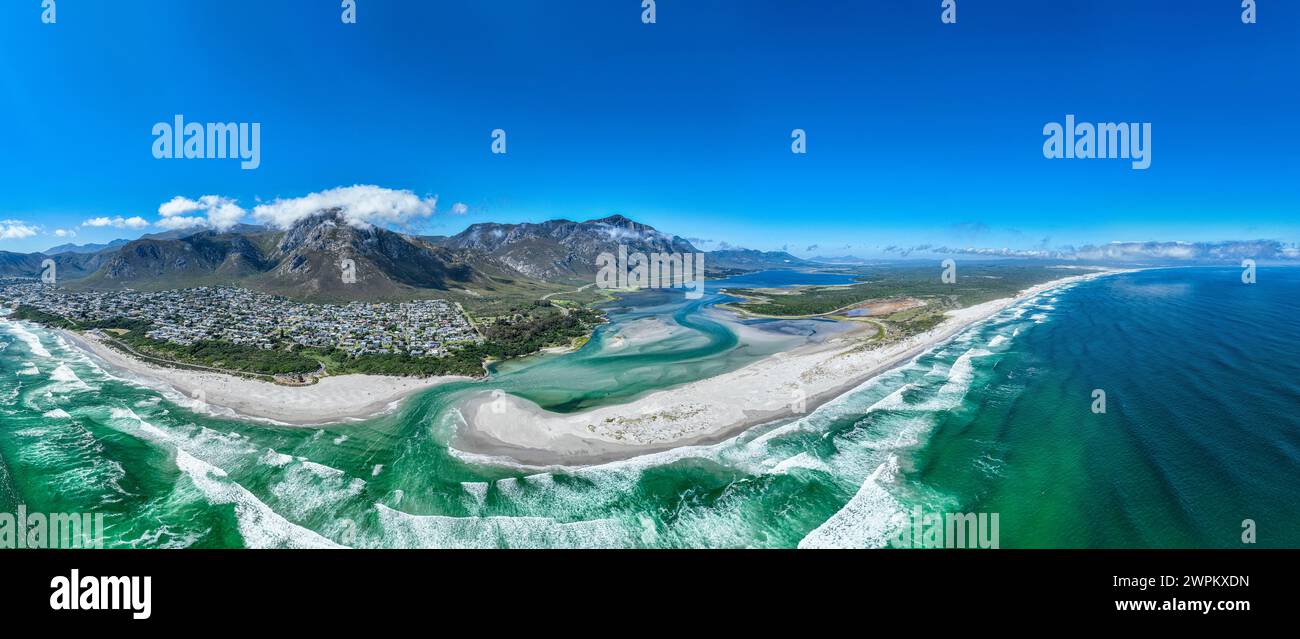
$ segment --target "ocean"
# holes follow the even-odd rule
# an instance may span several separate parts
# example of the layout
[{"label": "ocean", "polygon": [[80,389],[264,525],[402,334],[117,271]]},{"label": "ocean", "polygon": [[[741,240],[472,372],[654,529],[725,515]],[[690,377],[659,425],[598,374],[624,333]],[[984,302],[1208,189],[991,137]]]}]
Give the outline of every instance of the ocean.
[{"label": "ocean", "polygon": [[[501,365],[487,382],[449,384],[423,392],[390,414],[352,423],[303,428],[229,419],[194,399],[112,375],[49,330],[0,318],[0,512],[106,512],[108,547],[878,547],[895,545],[899,514],[915,512],[998,514],[1000,547],[1239,548],[1247,519],[1264,547],[1300,547],[1300,268],[1265,268],[1254,285],[1241,284],[1239,268],[1185,268],[1139,271],[1060,287],[1021,302],[799,419],[760,426],[726,441],[583,468],[531,468],[457,451],[447,445],[457,425],[456,400],[466,393],[499,387],[558,411],[583,410],[734,369],[834,326],[824,321],[747,321],[766,338],[748,339],[718,309],[717,283],[701,301],[659,291],[627,296],[610,308],[610,319],[578,353],[538,356]],[[749,286],[798,284],[788,271],[734,283]],[[623,342],[621,333],[649,325],[656,340]],[[1095,412],[1097,390],[1105,394],[1105,412]]]}]

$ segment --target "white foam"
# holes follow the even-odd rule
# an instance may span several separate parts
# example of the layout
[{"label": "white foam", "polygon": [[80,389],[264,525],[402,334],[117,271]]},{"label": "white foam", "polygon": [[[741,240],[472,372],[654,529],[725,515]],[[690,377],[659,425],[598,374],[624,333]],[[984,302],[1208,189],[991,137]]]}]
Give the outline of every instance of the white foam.
[{"label": "white foam", "polygon": [[772,468],[771,474],[786,474],[795,469],[805,469],[831,473],[830,467],[823,461],[807,452],[803,452],[781,461]]},{"label": "white foam", "polygon": [[27,361],[23,363],[24,368],[17,371],[16,375],[34,376],[40,374],[40,371],[33,362]]},{"label": "white foam", "polygon": [[894,430],[869,432],[864,429],[857,429],[844,435],[845,440],[868,449],[882,451],[893,451],[914,446],[920,443],[920,437],[933,426],[933,413],[922,413],[918,415],[893,417],[887,423]]},{"label": "white foam", "polygon": [[171,437],[167,433],[141,418],[132,410],[128,408],[123,408],[114,407],[110,409],[110,418],[131,422],[141,432],[158,441],[169,441]]},{"label": "white foam", "polygon": [[904,399],[904,394],[917,387],[917,383],[908,383],[901,386],[885,397],[876,402],[863,413],[868,414],[876,410],[883,410],[907,408],[908,406]]},{"label": "white foam", "polygon": [[259,458],[259,463],[277,468],[286,466],[293,461],[293,457],[289,455],[276,452],[272,449],[268,448],[266,452]]},{"label": "white foam", "polygon": [[366,482],[358,478],[352,478],[340,470],[310,461],[298,460],[286,468],[270,488],[270,493],[275,496],[288,514],[299,520],[318,517],[323,513],[334,513],[348,500],[360,494],[364,490]]},{"label": "white foam", "polygon": [[225,471],[199,459],[178,448],[176,452],[176,464],[213,505],[233,504],[239,532],[249,548],[340,548],[344,547],[308,529],[297,525],[279,515],[245,488],[230,479]]},{"label": "white foam", "polygon": [[27,345],[28,349],[35,355],[39,357],[48,358],[52,357],[51,353],[42,345],[38,336],[27,330],[21,325],[15,322],[8,322],[7,326],[12,334]]},{"label": "white foam", "polygon": [[71,415],[64,410],[56,408],[52,410],[48,411],[43,414],[44,417],[49,418],[70,419]]},{"label": "white foam", "polygon": [[640,536],[639,525],[637,535],[616,519],[603,519],[563,522],[544,517],[515,517],[503,516],[481,517],[456,517],[437,515],[412,515],[375,503],[385,544],[398,547],[417,548],[622,548],[636,546]]},{"label": "white foam", "polygon": [[473,501],[476,510],[481,509],[484,505],[489,486],[488,482],[462,482],[461,486]]},{"label": "white foam", "polygon": [[890,537],[896,528],[894,520],[897,514],[903,512],[903,506],[880,485],[892,480],[897,471],[897,458],[892,456],[879,466],[864,482],[847,504],[801,540],[797,546],[801,549],[859,548],[879,548],[887,545]]},{"label": "white foam", "polygon": [[495,485],[500,493],[505,497],[514,497],[518,495],[520,491],[518,479],[513,477],[497,480]]},{"label": "white foam", "polygon": [[82,381],[70,367],[65,363],[60,363],[49,375],[50,380],[56,382],[66,384],[72,387],[85,390],[91,388],[86,383]]},{"label": "white foam", "polygon": [[908,404],[904,402],[890,407],[897,409],[908,409],[934,412],[954,409],[960,405],[974,378],[973,358],[992,355],[992,352],[982,348],[974,348],[965,352],[956,359],[950,367],[944,384],[932,397],[918,404]]}]

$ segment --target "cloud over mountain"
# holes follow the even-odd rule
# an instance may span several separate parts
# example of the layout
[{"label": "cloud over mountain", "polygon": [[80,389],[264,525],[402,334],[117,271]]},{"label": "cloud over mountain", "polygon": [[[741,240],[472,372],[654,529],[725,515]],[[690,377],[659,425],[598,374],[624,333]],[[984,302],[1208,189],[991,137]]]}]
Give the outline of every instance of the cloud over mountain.
[{"label": "cloud over mountain", "polygon": [[[421,197],[409,190],[395,190],[372,185],[356,185],[330,189],[294,198],[281,198],[255,206],[250,213],[256,221],[283,230],[321,210],[339,210],[344,221],[351,226],[362,229],[374,226],[403,225],[435,214],[437,196]],[[225,232],[240,223],[250,214],[232,198],[216,195],[204,195],[196,200],[181,196],[177,196],[159,206],[157,226],[169,229],[206,227]],[[468,207],[458,203],[451,212],[462,215],[468,212]]]},{"label": "cloud over mountain", "polygon": [[347,223],[357,228],[367,228],[374,225],[407,224],[415,220],[432,216],[436,210],[437,196],[421,197],[409,190],[394,190],[372,185],[355,185],[350,187],[341,187],[309,194],[298,198],[280,199],[256,206],[252,212],[253,217],[260,222],[277,228],[286,229],[298,221],[321,210],[338,209]]},{"label": "cloud over mountain", "polygon": [[[196,201],[178,195],[160,206],[158,212],[163,218],[156,223],[161,227],[171,229],[181,229],[204,226],[210,227],[219,231],[226,231],[238,224],[246,216],[246,211],[237,205],[233,199],[215,195],[204,195]],[[203,215],[191,215],[196,213]]]}]

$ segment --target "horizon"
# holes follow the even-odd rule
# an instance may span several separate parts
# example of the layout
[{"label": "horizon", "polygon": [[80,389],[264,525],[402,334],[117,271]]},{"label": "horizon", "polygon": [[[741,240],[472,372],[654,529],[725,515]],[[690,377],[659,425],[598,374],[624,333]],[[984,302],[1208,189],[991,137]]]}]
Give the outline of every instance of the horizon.
[{"label": "horizon", "polygon": [[[894,6],[792,7],[773,2],[660,6],[655,24],[641,24],[639,7],[600,3],[512,7],[510,20],[496,19],[497,8],[360,4],[357,24],[342,24],[336,8],[147,2],[60,6],[57,25],[41,24],[39,11],[12,2],[0,11],[3,50],[30,63],[10,70],[3,112],[18,128],[0,178],[0,251],[33,253],[64,244],[106,243],[193,224],[260,223],[330,193],[370,184],[386,192],[378,224],[430,235],[452,235],[473,224],[597,219],[618,213],[709,250],[739,247],[797,255],[889,259],[934,247],[1036,255],[1120,242],[1202,243],[1270,241],[1293,249],[1300,238],[1298,163],[1281,137],[1293,134],[1300,93],[1293,82],[1298,8],[1271,4],[1257,24],[1242,25],[1238,8],[1179,3],[1067,2],[1048,9],[1027,1],[963,6],[958,24],[945,26],[929,3]],[[237,160],[155,160],[151,126],[183,120],[261,124],[259,166],[245,171]],[[1149,168],[1138,170],[1125,160],[1071,161],[1044,158],[1044,126],[1076,118],[1081,122],[1149,123]],[[214,55],[203,47],[157,45],[159,32],[176,42],[199,42],[216,32],[255,45]],[[1065,43],[1082,39],[1107,45],[1084,56]],[[794,128],[806,131],[806,154],[790,153]],[[491,153],[496,128],[507,133],[508,153]]]},{"label": "horizon", "polygon": [[[1106,243],[1050,251],[995,249],[956,246],[884,247],[882,255],[868,257],[847,253],[835,254],[834,250],[817,252],[820,247],[812,246],[801,256],[785,247],[772,250],[755,249],[724,243],[710,250],[694,247],[705,252],[750,251],[786,254],[804,261],[831,266],[922,263],[958,255],[971,262],[988,261],[1034,262],[1064,261],[1103,264],[1107,263],[1154,264],[1161,266],[1196,265],[1220,265],[1240,259],[1258,259],[1266,263],[1300,265],[1300,248],[1271,240],[1257,239],[1207,242],[1189,242],[1178,240],[1163,242],[1114,240]],[[145,229],[132,237],[119,237],[100,243],[80,243],[69,241],[34,253],[53,254],[87,248],[99,251],[143,239],[153,239],[171,232],[182,238],[196,233],[255,232],[277,232],[285,229],[272,224],[251,224],[243,219],[230,228],[220,229],[200,225],[171,229]],[[600,223],[612,218],[621,218],[631,223],[644,224],[621,213],[605,217],[582,220],[559,218],[516,224],[538,224],[558,222],[585,224]],[[694,246],[699,239],[680,236],[650,227],[661,235],[686,241]],[[386,229],[416,237],[447,237],[424,235],[410,229]],[[475,226],[503,224],[485,221],[471,223],[462,233]]]}]

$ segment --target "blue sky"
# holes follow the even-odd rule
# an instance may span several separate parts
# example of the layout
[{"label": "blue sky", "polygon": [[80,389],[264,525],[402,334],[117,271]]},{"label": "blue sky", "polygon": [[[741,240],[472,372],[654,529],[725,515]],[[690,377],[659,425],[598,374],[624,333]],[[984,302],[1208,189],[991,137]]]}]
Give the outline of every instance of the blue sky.
[{"label": "blue sky", "polygon": [[[35,251],[69,240],[54,233],[71,230],[79,244],[158,231],[159,206],[177,197],[219,196],[251,212],[258,204],[362,183],[437,198],[436,212],[410,222],[425,233],[451,234],[474,222],[586,219],[619,213],[686,237],[806,255],[881,255],[885,246],[1054,247],[1121,240],[1300,239],[1300,87],[1300,7],[1294,1],[1260,0],[1258,24],[1241,24],[1239,0],[958,0],[958,24],[940,23],[940,0],[805,2],[660,0],[655,25],[642,24],[640,0],[423,2],[358,0],[358,23],[341,23],[339,2],[290,0],[154,1],[57,0],[57,24],[41,24],[40,0],[11,0],[0,6],[0,115],[7,124],[0,175],[0,250]],[[1044,123],[1063,121],[1067,113],[1083,121],[1152,122],[1152,165],[1142,172],[1121,160],[1046,160],[1042,153]],[[179,114],[192,122],[261,122],[261,166],[242,171],[237,160],[157,160],[151,154],[153,125]],[[808,154],[790,153],[791,129],[808,131]],[[507,131],[508,155],[491,154],[491,130]],[[115,228],[111,221],[136,217],[149,228]],[[104,216],[110,226],[83,225]]]}]

